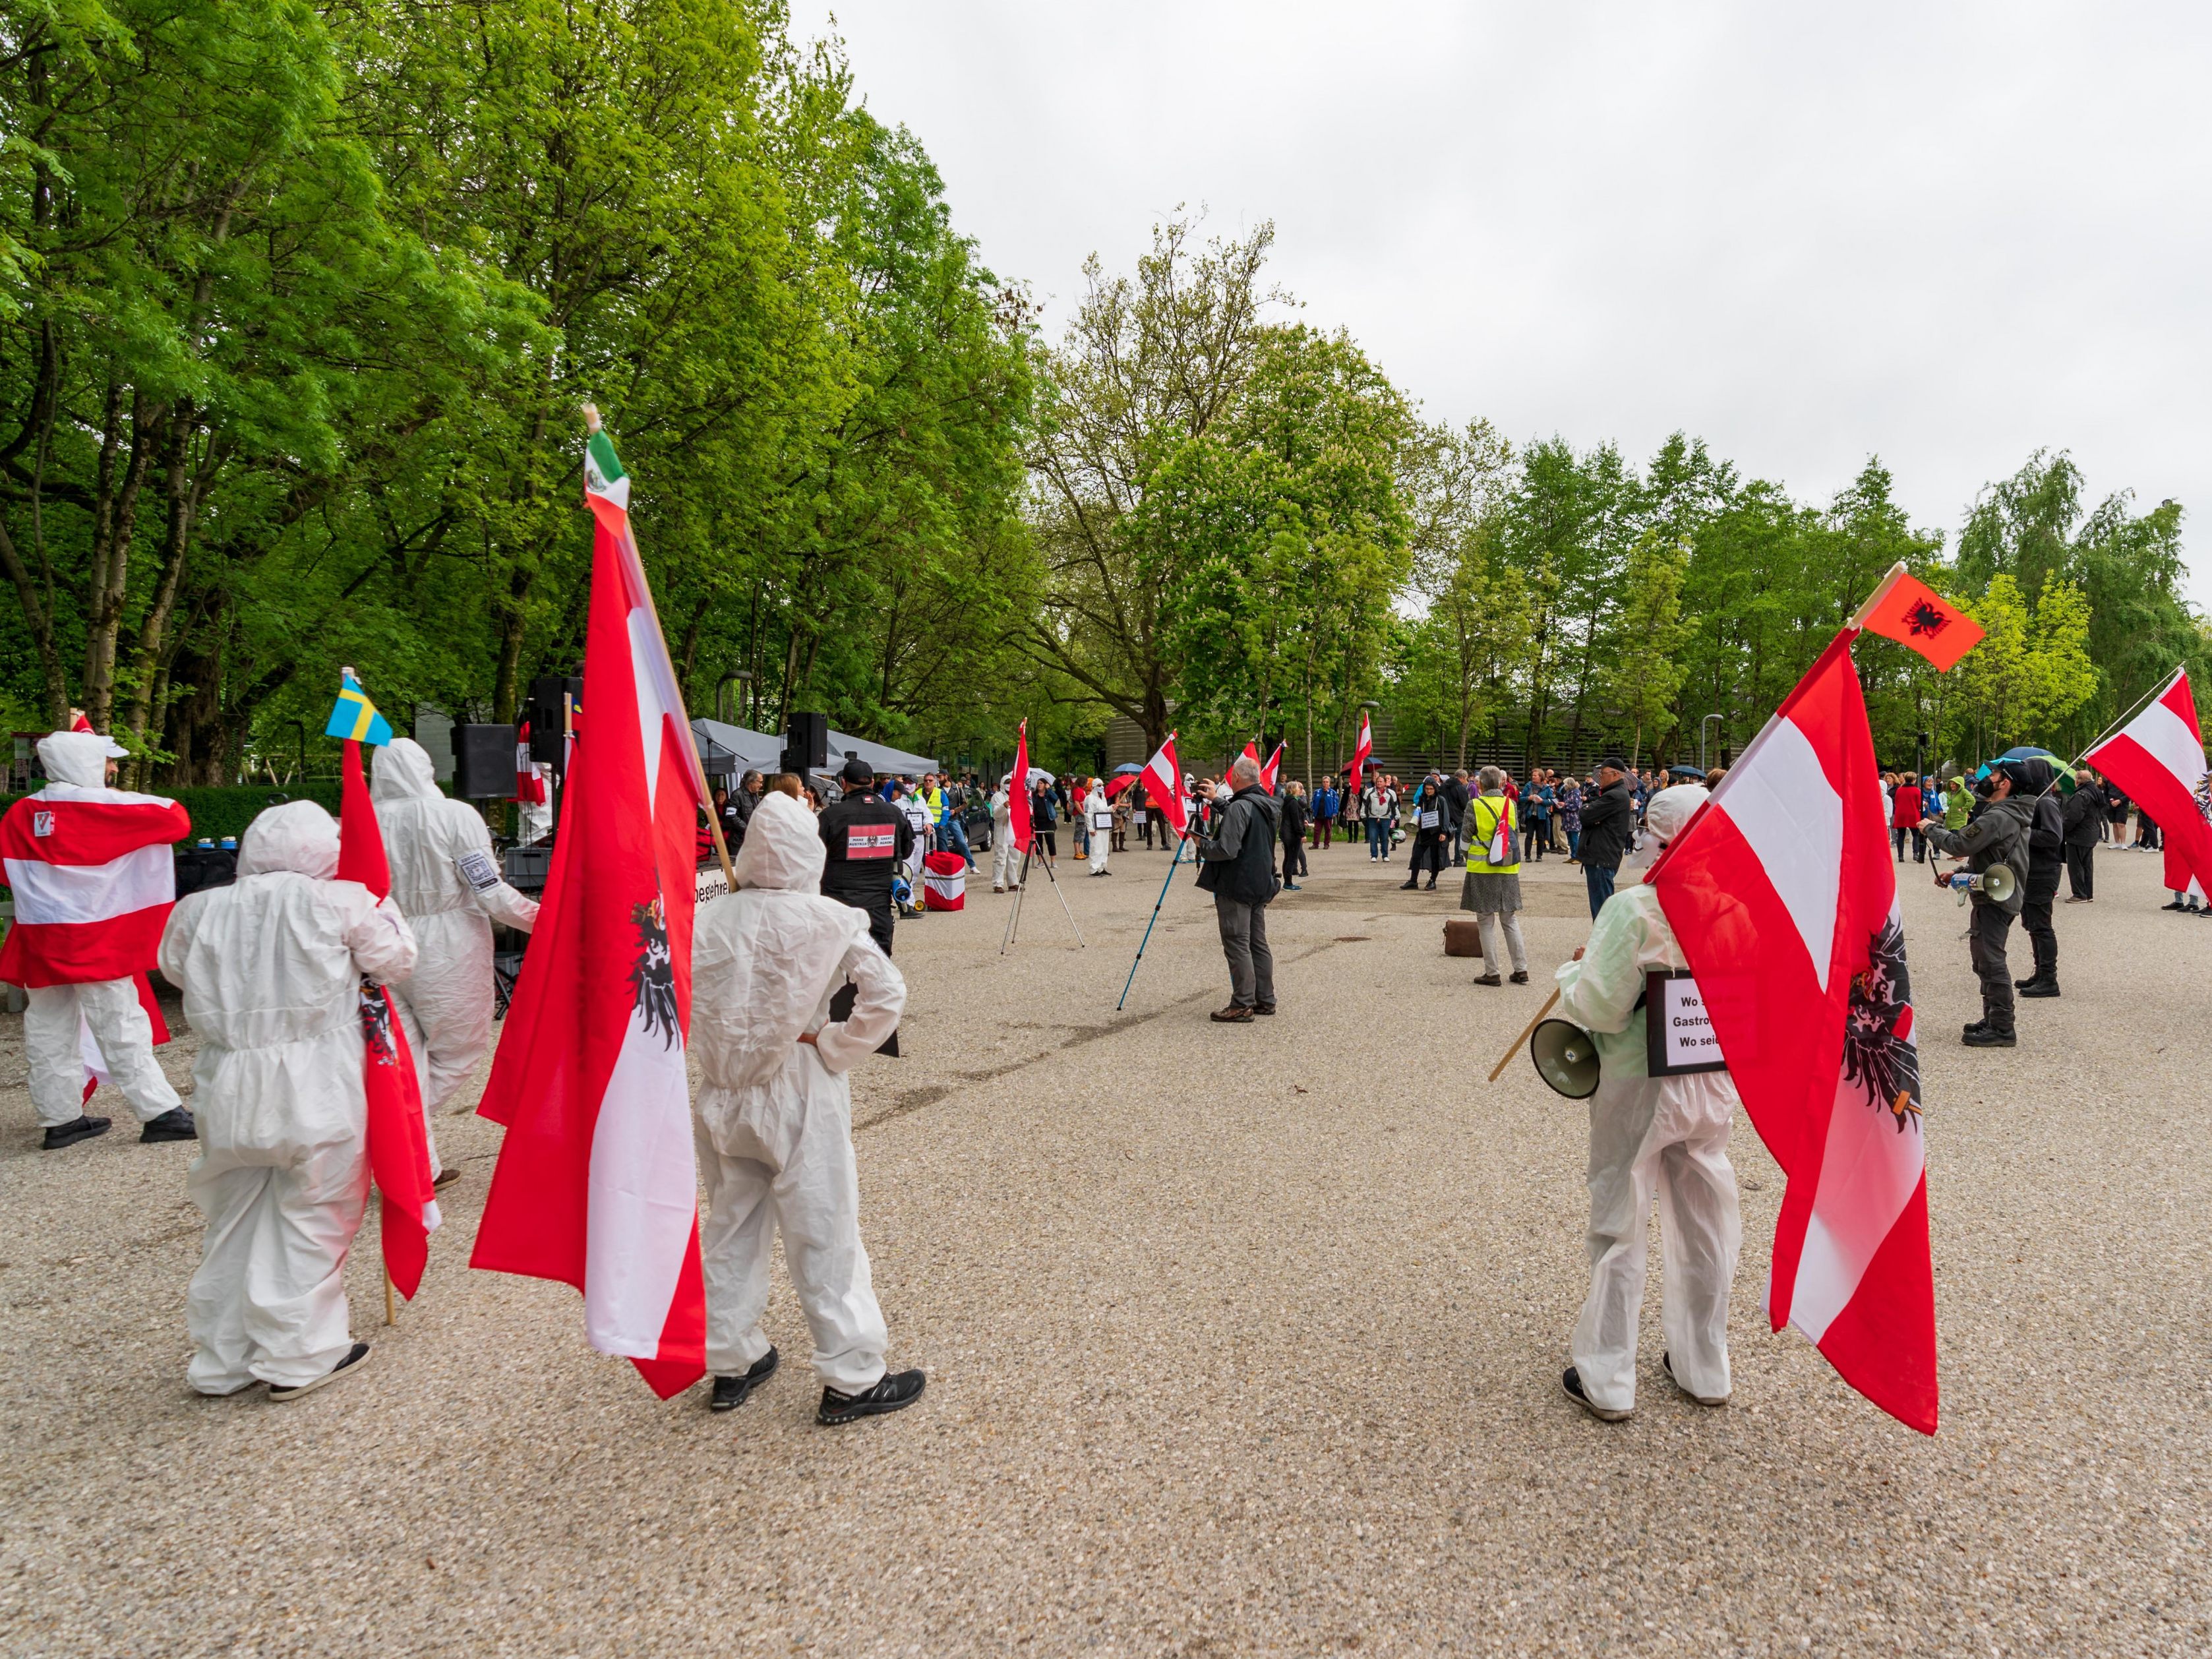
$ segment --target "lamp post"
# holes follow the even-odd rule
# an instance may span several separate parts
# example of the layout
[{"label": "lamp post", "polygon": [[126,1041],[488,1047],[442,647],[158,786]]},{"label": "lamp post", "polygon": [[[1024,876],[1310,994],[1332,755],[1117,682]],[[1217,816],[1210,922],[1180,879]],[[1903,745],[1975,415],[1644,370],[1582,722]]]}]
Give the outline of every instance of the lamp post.
[{"label": "lamp post", "polygon": [[1711,722],[1720,720],[1723,717],[1716,712],[1701,718],[1699,733],[1700,769],[1710,769],[1707,756],[1707,742],[1706,727]]},{"label": "lamp post", "polygon": [[716,718],[725,723],[730,722],[726,705],[725,692],[727,686],[733,682],[746,685],[749,697],[750,684],[755,677],[751,670],[738,670],[724,674],[716,684],[715,696]]}]

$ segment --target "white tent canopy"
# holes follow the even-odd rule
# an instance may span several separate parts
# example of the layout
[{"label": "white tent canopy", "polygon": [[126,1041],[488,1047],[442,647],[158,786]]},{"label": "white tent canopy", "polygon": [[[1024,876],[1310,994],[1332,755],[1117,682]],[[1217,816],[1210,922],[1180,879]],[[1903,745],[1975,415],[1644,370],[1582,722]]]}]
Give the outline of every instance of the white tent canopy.
[{"label": "white tent canopy", "polygon": [[[706,718],[697,718],[690,722],[703,769],[712,776],[735,775],[749,769],[771,773],[778,769],[784,746],[781,737]],[[868,763],[879,775],[908,775],[915,777],[939,769],[936,760],[833,730],[828,733],[828,760],[823,771],[834,776],[854,754]]]}]

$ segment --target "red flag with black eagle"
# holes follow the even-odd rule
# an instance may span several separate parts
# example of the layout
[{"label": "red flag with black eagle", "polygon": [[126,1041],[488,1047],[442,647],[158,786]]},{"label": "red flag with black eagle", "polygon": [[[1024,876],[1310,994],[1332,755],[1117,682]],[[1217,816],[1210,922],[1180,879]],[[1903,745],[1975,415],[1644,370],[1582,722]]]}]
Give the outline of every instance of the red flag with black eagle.
[{"label": "red flag with black eagle", "polygon": [[629,482],[603,430],[587,443],[584,483],[596,530],[584,678],[593,719],[588,740],[575,741],[538,923],[526,953],[480,1112],[507,1127],[471,1262],[473,1267],[568,1282],[583,1292],[587,1339],[599,1352],[629,1358],[657,1395],[667,1399],[704,1375],[705,1307],[697,1227],[696,1176],[685,1059],[691,1000],[691,939],[696,892],[694,825],[708,797],[678,688],[629,521]]},{"label": "red flag with black eagle", "polygon": [[1917,1058],[1905,942],[1881,781],[1848,626],[1818,659],[1648,876],[1689,962],[1747,1115],[1788,1178],[1773,1246],[1766,1304],[1773,1328],[1796,1324],[1853,1388],[1909,1426],[1933,1434],[1938,1414],[1935,1315]]}]

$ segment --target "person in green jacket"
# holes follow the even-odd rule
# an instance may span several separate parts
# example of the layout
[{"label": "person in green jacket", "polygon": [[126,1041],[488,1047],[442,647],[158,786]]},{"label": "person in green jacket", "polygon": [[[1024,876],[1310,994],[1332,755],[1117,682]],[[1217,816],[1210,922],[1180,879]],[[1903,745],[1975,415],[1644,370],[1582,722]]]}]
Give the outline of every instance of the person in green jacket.
[{"label": "person in green jacket", "polygon": [[1955,833],[1964,828],[1968,820],[1972,798],[1963,777],[1955,777],[1950,781],[1945,793],[1944,823],[1947,829]]}]

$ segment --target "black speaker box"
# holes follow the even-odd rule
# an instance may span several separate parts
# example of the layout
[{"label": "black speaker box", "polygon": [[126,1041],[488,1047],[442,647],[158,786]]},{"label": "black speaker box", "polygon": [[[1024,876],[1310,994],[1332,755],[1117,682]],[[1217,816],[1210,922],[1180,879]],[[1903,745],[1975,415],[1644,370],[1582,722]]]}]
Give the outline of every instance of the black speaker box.
[{"label": "black speaker box", "polygon": [[[787,716],[786,737],[786,769],[819,771],[826,766],[828,759],[828,728],[826,713],[793,713]],[[791,765],[795,760],[799,767]]]},{"label": "black speaker box", "polygon": [[455,765],[453,795],[468,799],[507,799],[515,794],[517,778],[517,727],[513,725],[454,725],[451,734]]},{"label": "black speaker box", "polygon": [[562,764],[565,760],[563,737],[564,722],[563,697],[564,690],[573,703],[581,703],[582,681],[579,676],[541,676],[531,681],[525,707],[525,715],[531,727],[531,758],[543,764]]}]

